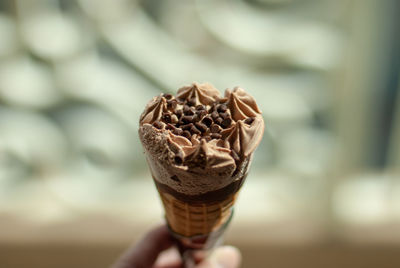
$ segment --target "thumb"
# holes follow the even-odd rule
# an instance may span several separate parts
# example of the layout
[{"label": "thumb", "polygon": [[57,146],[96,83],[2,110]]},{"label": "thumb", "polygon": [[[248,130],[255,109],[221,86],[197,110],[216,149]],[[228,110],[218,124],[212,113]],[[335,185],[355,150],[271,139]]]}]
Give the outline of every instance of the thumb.
[{"label": "thumb", "polygon": [[196,268],[237,268],[240,266],[241,260],[242,259],[240,251],[236,248],[231,246],[223,246],[221,247],[216,249],[211,255],[208,259],[200,263]]},{"label": "thumb", "polygon": [[145,267],[152,267],[158,256],[162,251],[172,246],[172,239],[166,226],[162,225],[154,229],[149,232],[133,247],[127,250],[120,258],[112,267],[113,268]]}]

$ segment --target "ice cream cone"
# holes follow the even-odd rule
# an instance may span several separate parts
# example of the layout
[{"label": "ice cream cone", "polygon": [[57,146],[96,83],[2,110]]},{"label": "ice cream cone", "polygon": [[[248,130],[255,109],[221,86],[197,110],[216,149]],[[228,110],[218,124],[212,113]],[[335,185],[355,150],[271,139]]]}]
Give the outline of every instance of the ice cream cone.
[{"label": "ice cream cone", "polygon": [[149,102],[140,120],[139,134],[151,173],[157,188],[165,210],[165,216],[172,234],[176,239],[183,256],[190,250],[190,258],[194,259],[193,250],[209,248],[213,246],[224,231],[232,216],[234,205],[249,169],[253,153],[261,140],[264,129],[263,119],[254,99],[243,90],[239,88],[225,91],[225,97],[221,97],[217,89],[208,84],[195,84],[179,89],[176,97],[169,94],[160,95]]}]

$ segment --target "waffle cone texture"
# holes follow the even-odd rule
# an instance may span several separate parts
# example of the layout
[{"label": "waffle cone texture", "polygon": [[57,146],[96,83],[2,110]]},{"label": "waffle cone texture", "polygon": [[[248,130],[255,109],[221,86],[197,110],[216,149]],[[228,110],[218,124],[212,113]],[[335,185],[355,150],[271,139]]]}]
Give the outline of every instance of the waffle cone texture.
[{"label": "waffle cone texture", "polygon": [[230,218],[232,211],[231,209],[234,204],[238,194],[238,192],[229,195],[225,200],[216,202],[202,203],[197,202],[193,203],[184,202],[175,198],[173,195],[158,190],[164,207],[167,221],[171,229],[176,233],[183,236],[188,237],[199,235],[207,235],[221,227]]}]

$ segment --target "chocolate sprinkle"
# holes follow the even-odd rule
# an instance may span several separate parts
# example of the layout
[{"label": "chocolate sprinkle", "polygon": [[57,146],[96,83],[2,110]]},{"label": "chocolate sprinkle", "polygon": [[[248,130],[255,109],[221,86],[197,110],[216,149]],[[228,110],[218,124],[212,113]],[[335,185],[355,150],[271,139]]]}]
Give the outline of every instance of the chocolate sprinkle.
[{"label": "chocolate sprinkle", "polygon": [[212,126],[211,124],[210,131],[213,133],[219,133],[221,131],[221,127],[219,125],[215,124],[213,124]]},{"label": "chocolate sprinkle", "polygon": [[162,95],[165,99],[170,100],[173,96],[171,94],[165,93]]},{"label": "chocolate sprinkle", "polygon": [[193,134],[201,134],[202,132],[194,126],[190,129],[190,132]]},{"label": "chocolate sprinkle", "polygon": [[183,113],[186,115],[193,115],[194,113],[193,109],[187,105],[185,105],[183,109]]},{"label": "chocolate sprinkle", "polygon": [[196,110],[205,110],[205,106],[201,104],[196,106]]},{"label": "chocolate sprinkle", "polygon": [[202,132],[200,133],[203,133],[207,131],[207,127],[206,125],[202,123],[196,122],[195,125],[198,130]]},{"label": "chocolate sprinkle", "polygon": [[180,151],[179,151],[175,154],[174,159],[174,160],[177,165],[181,165],[183,163],[183,159],[184,157],[182,152]]},{"label": "chocolate sprinkle", "polygon": [[175,128],[173,131],[174,134],[177,135],[182,135],[183,134],[183,130],[180,128]]},{"label": "chocolate sprinkle", "polygon": [[182,135],[187,138],[190,139],[191,138],[191,134],[188,130],[184,130],[186,131],[183,131]]},{"label": "chocolate sprinkle", "polygon": [[194,114],[192,118],[193,120],[193,122],[197,122],[201,119],[200,118],[197,114]]},{"label": "chocolate sprinkle", "polygon": [[212,118],[208,116],[207,116],[202,119],[202,123],[206,125],[208,127],[210,127],[213,122]]},{"label": "chocolate sprinkle", "polygon": [[221,125],[221,124],[223,120],[220,116],[219,118],[217,118],[213,121],[216,123],[220,125]]},{"label": "chocolate sprinkle", "polygon": [[169,123],[168,123],[166,127],[167,130],[174,130],[176,127],[173,125]]},{"label": "chocolate sprinkle", "polygon": [[172,109],[176,109],[177,105],[177,101],[175,100],[168,100],[167,103],[167,108]]},{"label": "chocolate sprinkle", "polygon": [[166,123],[171,123],[171,115],[167,113],[164,113],[162,116],[162,120]]},{"label": "chocolate sprinkle", "polygon": [[201,111],[197,111],[196,114],[201,118],[202,118],[208,114],[206,110],[199,110]]},{"label": "chocolate sprinkle", "polygon": [[193,121],[193,117],[188,115],[186,115],[181,118],[181,119],[184,124],[192,123]]},{"label": "chocolate sprinkle", "polygon": [[157,120],[158,121],[156,121],[152,124],[155,128],[160,129],[162,129],[164,125],[163,123]]},{"label": "chocolate sprinkle", "polygon": [[217,110],[219,113],[223,113],[227,111],[228,108],[227,107],[225,104],[221,104],[217,106]]},{"label": "chocolate sprinkle", "polygon": [[224,119],[229,118],[230,117],[229,113],[225,112],[219,114],[221,118],[222,117]]},{"label": "chocolate sprinkle", "polygon": [[179,156],[176,155],[174,158],[174,160],[177,165],[181,165],[183,163],[183,159]]},{"label": "chocolate sprinkle", "polygon": [[216,120],[219,116],[218,112],[215,111],[211,113],[211,116],[213,120]]},{"label": "chocolate sprinkle", "polygon": [[188,123],[188,124],[181,126],[182,130],[189,130],[195,125],[192,123]]},{"label": "chocolate sprinkle", "polygon": [[221,126],[224,128],[226,128],[230,126],[232,121],[232,119],[230,118],[226,118],[222,121]]},{"label": "chocolate sprinkle", "polygon": [[244,121],[244,123],[248,124],[249,125],[250,125],[254,122],[255,118],[253,117],[248,117],[250,118],[246,118]]},{"label": "chocolate sprinkle", "polygon": [[179,110],[175,111],[176,116],[177,114],[178,119],[183,115],[183,111],[182,110]]}]

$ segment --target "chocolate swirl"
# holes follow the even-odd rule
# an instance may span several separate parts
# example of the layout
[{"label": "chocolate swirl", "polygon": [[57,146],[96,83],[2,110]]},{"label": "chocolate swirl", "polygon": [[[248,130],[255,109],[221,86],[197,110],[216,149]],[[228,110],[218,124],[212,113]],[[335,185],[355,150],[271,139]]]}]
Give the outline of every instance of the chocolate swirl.
[{"label": "chocolate swirl", "polygon": [[205,105],[210,105],[219,99],[220,99],[220,93],[215,87],[208,83],[201,84],[195,83],[194,82],[191,86],[187,86],[183,87],[178,90],[176,98],[182,100],[186,100],[193,101],[195,106],[196,105],[202,104]]},{"label": "chocolate swirl", "polygon": [[145,110],[142,114],[140,118],[140,123],[141,125],[146,123],[151,124],[158,120],[160,120],[162,116],[162,114],[166,109],[166,99],[160,95],[153,98],[146,106]]},{"label": "chocolate swirl", "polygon": [[195,146],[193,151],[189,153],[186,157],[185,162],[189,168],[195,168],[206,169],[211,167],[214,168],[223,168],[232,165],[234,165],[234,161],[232,157],[228,157],[230,150],[222,147],[217,146],[215,142],[206,142],[203,138],[199,145]]},{"label": "chocolate swirl", "polygon": [[228,89],[225,92],[225,96],[228,100],[228,106],[232,114],[233,119],[236,121],[245,119],[249,117],[255,117],[261,113],[253,97],[246,93],[242,88],[237,87],[232,91]]},{"label": "chocolate swirl", "polygon": [[235,125],[231,128],[223,131],[223,137],[225,137],[225,140],[229,142],[230,146],[230,149],[236,152],[242,157],[247,157],[252,154],[257,147],[259,143],[262,138],[264,127],[264,125],[261,117],[256,116],[251,124],[246,124],[243,120],[237,121]]}]

